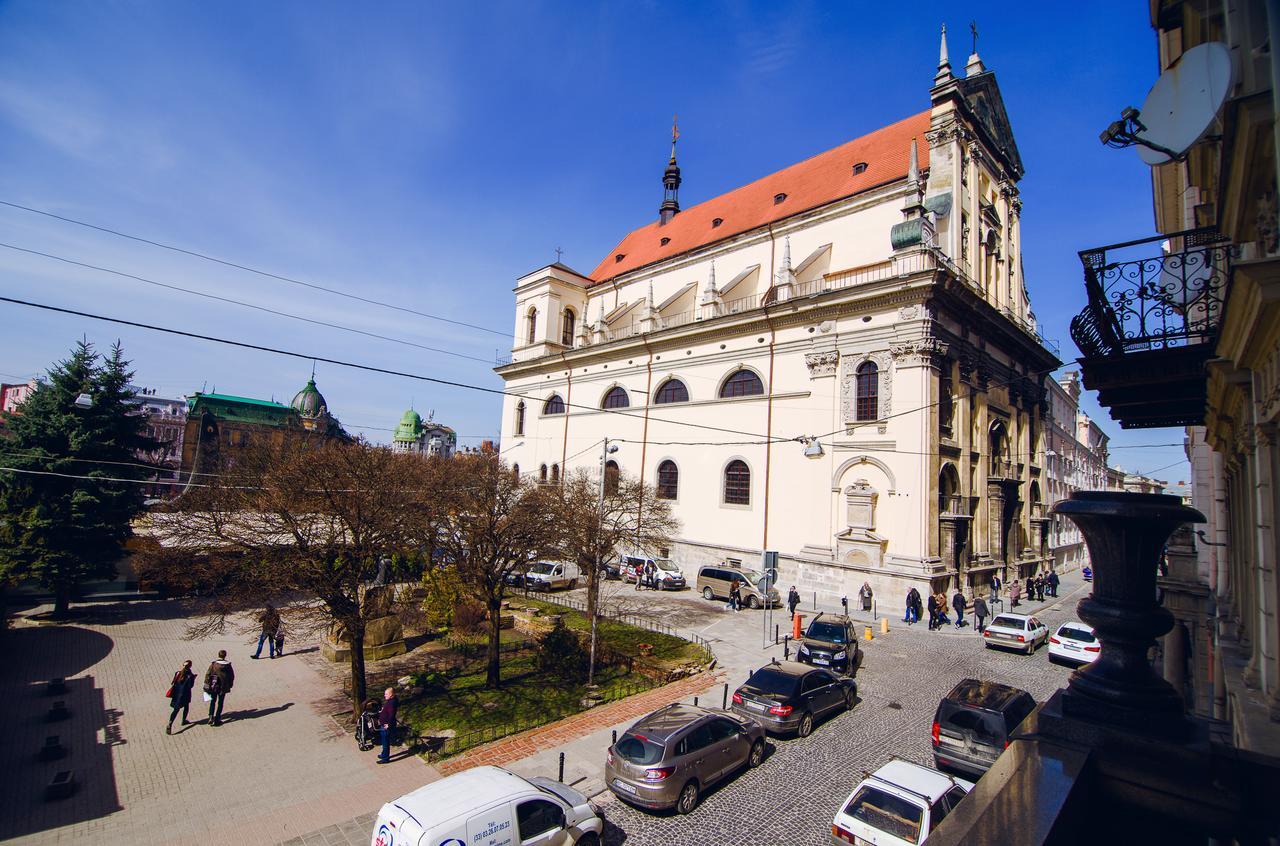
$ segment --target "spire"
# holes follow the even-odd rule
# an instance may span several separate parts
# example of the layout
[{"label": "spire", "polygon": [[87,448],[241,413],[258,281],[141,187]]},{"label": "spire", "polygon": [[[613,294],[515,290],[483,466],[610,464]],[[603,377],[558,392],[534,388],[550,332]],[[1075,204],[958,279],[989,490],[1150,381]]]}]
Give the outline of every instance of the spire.
[{"label": "spire", "polygon": [[909,165],[908,182],[914,184],[918,184],[920,175],[919,172],[919,163],[917,137],[913,137],[911,141],[909,160]]},{"label": "spire", "polygon": [[971,22],[970,27],[972,35],[972,52],[968,59],[966,66],[966,76],[973,76],[981,73],[985,71],[985,67],[978,53],[978,31],[976,22]]},{"label": "spire", "polygon": [[676,157],[676,143],[679,137],[678,125],[677,120],[673,117],[671,154],[668,165],[663,176],[664,198],[659,210],[660,218],[660,225],[664,225],[672,219],[680,210],[678,200],[678,189],[682,180]]},{"label": "spire", "polygon": [[715,273],[715,263],[713,259],[710,266],[708,281],[708,290],[713,293],[717,293],[717,289]]},{"label": "spire", "polygon": [[944,22],[941,28],[941,35],[940,54],[938,67],[934,82],[935,86],[950,82],[953,78],[951,66],[949,59],[946,37],[946,26]]},{"label": "spire", "polygon": [[654,304],[654,298],[652,282],[651,279],[648,284],[648,288],[646,302],[646,307],[652,309]]},{"label": "spire", "polygon": [[784,237],[784,249],[781,264],[776,275],[776,284],[780,286],[795,282],[795,275],[792,268],[790,245],[789,236]]}]

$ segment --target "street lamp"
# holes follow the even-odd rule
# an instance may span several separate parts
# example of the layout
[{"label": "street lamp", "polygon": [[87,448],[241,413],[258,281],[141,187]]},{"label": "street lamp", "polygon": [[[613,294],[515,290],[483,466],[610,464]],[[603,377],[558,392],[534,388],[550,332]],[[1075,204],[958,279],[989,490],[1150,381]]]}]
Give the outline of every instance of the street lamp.
[{"label": "street lamp", "polygon": [[591,630],[589,663],[588,686],[593,685],[596,654],[598,606],[599,600],[599,580],[602,563],[601,558],[601,537],[603,532],[604,503],[608,456],[619,451],[619,444],[610,444],[607,436],[603,441],[600,469],[598,508],[598,529],[596,541],[596,554],[595,571],[588,580],[588,584],[594,584],[596,596],[591,604]]},{"label": "street lamp", "polygon": [[825,454],[821,443],[817,437],[801,436],[799,439],[804,445],[803,455],[808,458],[820,458]]}]

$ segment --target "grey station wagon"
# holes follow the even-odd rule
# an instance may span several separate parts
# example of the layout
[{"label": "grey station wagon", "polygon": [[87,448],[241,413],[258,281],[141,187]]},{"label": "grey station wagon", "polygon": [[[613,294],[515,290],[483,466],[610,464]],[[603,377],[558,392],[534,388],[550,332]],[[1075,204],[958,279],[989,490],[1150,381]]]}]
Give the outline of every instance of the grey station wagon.
[{"label": "grey station wagon", "polygon": [[756,722],[722,710],[671,704],[643,718],[626,731],[608,751],[605,772],[607,787],[624,802],[648,809],[675,808],[680,814],[688,814],[696,808],[704,790],[745,767],[754,767],[762,761],[764,753],[764,730]]}]

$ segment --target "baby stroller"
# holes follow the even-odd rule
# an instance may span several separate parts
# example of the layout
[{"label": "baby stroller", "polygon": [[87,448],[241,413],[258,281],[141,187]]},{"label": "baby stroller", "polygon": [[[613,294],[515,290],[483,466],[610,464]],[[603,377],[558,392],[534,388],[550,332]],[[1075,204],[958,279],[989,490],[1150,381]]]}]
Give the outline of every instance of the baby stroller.
[{"label": "baby stroller", "polygon": [[362,751],[367,751],[373,748],[379,740],[379,704],[374,698],[365,702],[363,711],[357,721],[356,730],[356,737],[358,748]]},{"label": "baby stroller", "polygon": [[1093,573],[1091,567],[1086,566],[1081,570],[1082,577],[1085,582],[1092,582],[1093,577]]}]

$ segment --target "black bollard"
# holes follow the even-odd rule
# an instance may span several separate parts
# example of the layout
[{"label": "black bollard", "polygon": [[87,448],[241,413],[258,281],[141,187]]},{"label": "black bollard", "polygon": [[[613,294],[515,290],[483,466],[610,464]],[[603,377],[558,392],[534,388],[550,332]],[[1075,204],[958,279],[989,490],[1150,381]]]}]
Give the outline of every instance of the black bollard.
[{"label": "black bollard", "polygon": [[559,755],[559,769],[558,782],[559,780],[562,784],[564,780],[565,762],[565,753],[561,752]]},{"label": "black bollard", "polygon": [[789,660],[789,647],[790,635],[784,637],[783,643],[784,647],[784,660]]},{"label": "black bollard", "polygon": [[722,709],[727,709],[728,695],[728,682],[723,685],[722,705]]},{"label": "black bollard", "polygon": [[613,729],[612,734],[612,745],[616,745],[617,741],[617,731]]},{"label": "black bollard", "polygon": [[780,625],[775,623],[775,646],[779,642],[780,636]]},{"label": "black bollard", "polygon": [[698,707],[699,699],[696,695],[693,700],[693,705],[694,707]]}]

